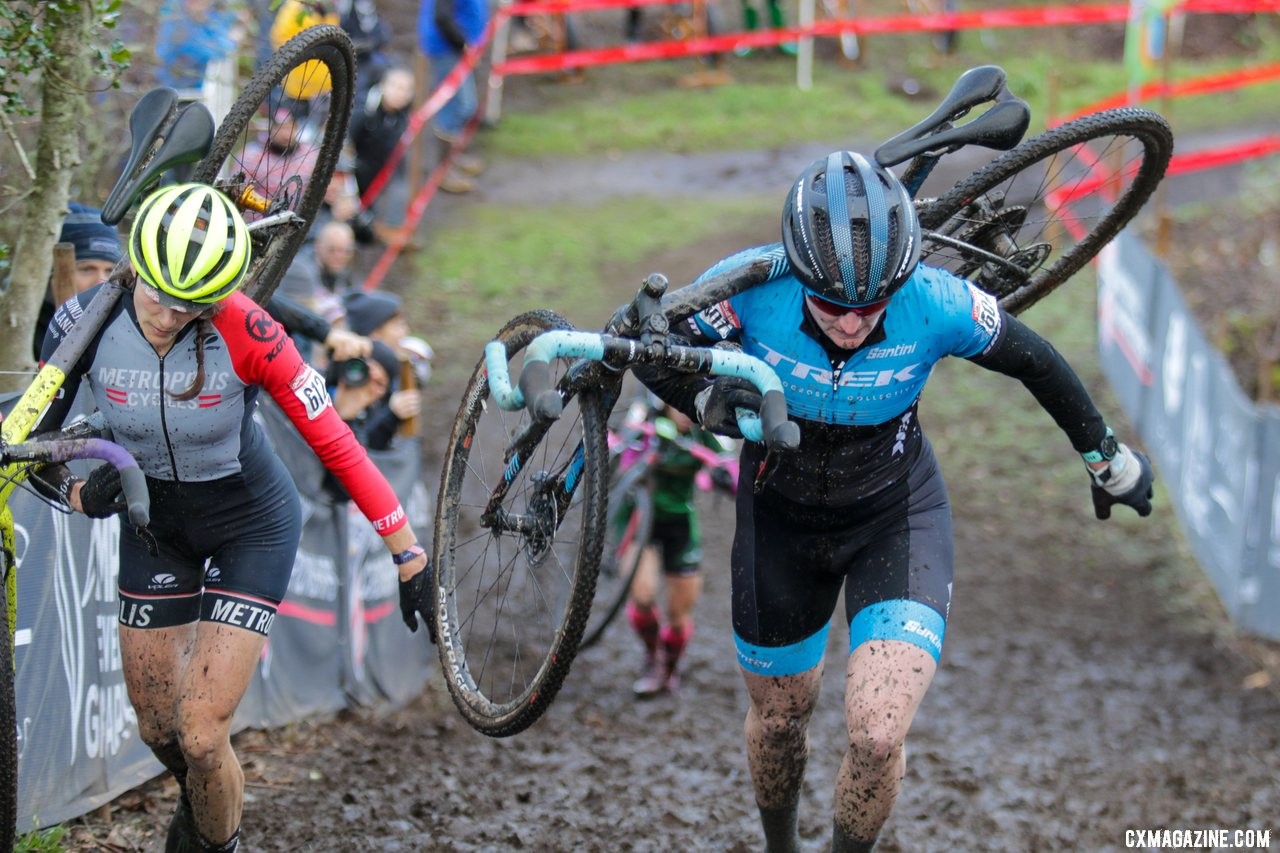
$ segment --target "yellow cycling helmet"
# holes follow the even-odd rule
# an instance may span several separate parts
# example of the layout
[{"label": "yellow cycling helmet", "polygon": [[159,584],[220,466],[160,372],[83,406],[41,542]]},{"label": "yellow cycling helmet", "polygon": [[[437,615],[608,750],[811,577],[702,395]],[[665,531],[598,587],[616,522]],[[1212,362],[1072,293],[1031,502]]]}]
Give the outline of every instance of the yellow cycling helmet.
[{"label": "yellow cycling helmet", "polygon": [[200,310],[227,297],[240,286],[248,269],[251,256],[251,237],[241,214],[224,194],[207,185],[191,183],[162,188],[143,201],[131,227],[128,248],[133,267],[144,282],[159,292],[163,305],[186,310]]}]

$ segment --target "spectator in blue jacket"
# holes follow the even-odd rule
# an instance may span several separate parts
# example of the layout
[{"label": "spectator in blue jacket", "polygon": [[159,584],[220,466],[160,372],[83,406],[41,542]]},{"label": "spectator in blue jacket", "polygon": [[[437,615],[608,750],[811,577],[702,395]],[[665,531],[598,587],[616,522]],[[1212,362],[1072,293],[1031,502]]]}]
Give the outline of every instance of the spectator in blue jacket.
[{"label": "spectator in blue jacket", "polygon": [[155,51],[158,62],[155,72],[157,84],[183,90],[201,90],[208,64],[226,57],[236,50],[244,29],[238,16],[216,0],[168,0],[161,9]]},{"label": "spectator in blue jacket", "polygon": [[[430,62],[431,72],[431,92],[435,91],[462,59],[466,49],[480,41],[488,24],[489,12],[486,0],[421,0],[418,24],[420,46]],[[462,132],[478,110],[478,97],[473,71],[462,80],[458,91],[433,117],[433,131],[441,143],[441,156],[451,155],[457,171],[451,171],[439,187],[446,192],[467,192],[475,187],[468,175],[478,174],[485,166],[478,158],[463,155],[455,146]]]}]

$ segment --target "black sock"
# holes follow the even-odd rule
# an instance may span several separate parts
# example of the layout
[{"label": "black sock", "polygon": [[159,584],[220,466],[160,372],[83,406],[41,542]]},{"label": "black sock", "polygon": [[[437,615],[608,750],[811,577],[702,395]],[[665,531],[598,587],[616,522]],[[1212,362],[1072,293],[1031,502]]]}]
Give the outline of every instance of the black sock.
[{"label": "black sock", "polygon": [[798,820],[798,802],[774,809],[759,808],[762,826],[766,842],[766,853],[799,853]]},{"label": "black sock", "polygon": [[878,834],[869,840],[865,840],[854,838],[843,829],[838,822],[833,822],[832,853],[871,853],[876,843]]}]

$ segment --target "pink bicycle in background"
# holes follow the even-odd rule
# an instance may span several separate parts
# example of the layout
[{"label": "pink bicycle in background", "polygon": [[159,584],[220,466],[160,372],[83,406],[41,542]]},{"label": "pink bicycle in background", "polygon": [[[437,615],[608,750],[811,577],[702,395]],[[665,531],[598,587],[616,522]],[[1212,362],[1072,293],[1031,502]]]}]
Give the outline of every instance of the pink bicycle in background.
[{"label": "pink bicycle in background", "polygon": [[682,434],[662,432],[654,420],[659,411],[642,398],[630,404],[619,427],[608,429],[607,440],[610,457],[606,536],[597,579],[594,601],[579,648],[587,648],[599,641],[622,609],[641,563],[641,555],[651,536],[654,514],[651,473],[657,459],[660,441],[673,441],[703,464],[695,479],[696,488],[704,492],[718,490],[732,495],[736,490],[739,472],[738,447],[718,452]]}]

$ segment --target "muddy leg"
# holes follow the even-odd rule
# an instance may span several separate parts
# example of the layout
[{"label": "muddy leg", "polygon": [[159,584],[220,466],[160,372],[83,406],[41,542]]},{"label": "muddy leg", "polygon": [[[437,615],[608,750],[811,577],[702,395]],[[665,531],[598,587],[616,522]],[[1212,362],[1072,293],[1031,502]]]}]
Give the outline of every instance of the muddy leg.
[{"label": "muddy leg", "polygon": [[230,729],[232,716],[248,685],[266,638],[254,632],[203,621],[199,626],[193,651],[180,686],[178,711],[179,739],[188,767],[188,790],[197,828],[205,840],[220,844],[232,839],[240,825],[243,803],[243,773],[230,743]]},{"label": "muddy leg", "polygon": [[821,684],[822,665],[799,675],[770,677],[743,671],[750,704],[744,727],[748,760],[769,853],[799,850],[799,842],[797,829],[799,800],[809,748],[807,728],[816,704]]},{"label": "muddy leg", "polygon": [[869,850],[888,817],[900,789],[905,770],[904,740],[937,667],[933,657],[920,647],[902,641],[868,641],[855,649],[848,662],[845,698],[845,711],[850,745],[837,776],[834,850]]}]

